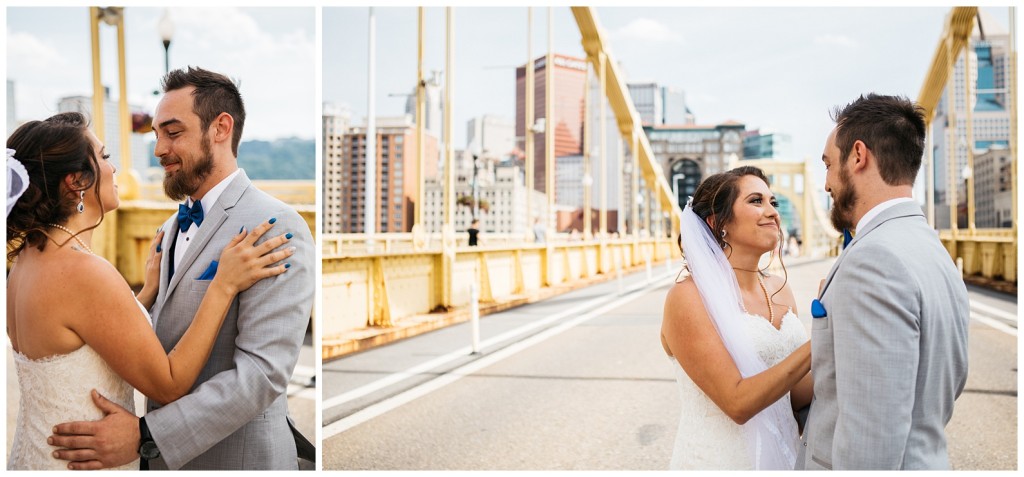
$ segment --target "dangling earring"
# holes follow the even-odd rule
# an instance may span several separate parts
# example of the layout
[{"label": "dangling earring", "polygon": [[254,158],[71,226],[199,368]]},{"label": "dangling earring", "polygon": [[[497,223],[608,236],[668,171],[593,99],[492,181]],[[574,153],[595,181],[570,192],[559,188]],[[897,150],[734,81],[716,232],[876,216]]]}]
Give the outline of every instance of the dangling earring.
[{"label": "dangling earring", "polygon": [[723,229],[721,235],[721,240],[724,245],[722,246],[723,250],[731,245],[725,240],[727,233],[727,231]]},{"label": "dangling earring", "polygon": [[80,191],[80,201],[77,205],[77,210],[79,214],[83,214],[85,209],[84,202],[85,191]]}]

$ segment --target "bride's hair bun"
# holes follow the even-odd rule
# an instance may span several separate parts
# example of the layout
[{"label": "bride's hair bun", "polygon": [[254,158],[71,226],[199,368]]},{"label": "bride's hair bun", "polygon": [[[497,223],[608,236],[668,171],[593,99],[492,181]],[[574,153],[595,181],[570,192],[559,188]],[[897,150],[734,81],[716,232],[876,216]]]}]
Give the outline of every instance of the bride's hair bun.
[{"label": "bride's hair bun", "polygon": [[10,135],[7,141],[7,148],[15,150],[17,159],[25,166],[29,176],[29,187],[17,201],[7,217],[7,232],[8,260],[12,260],[25,246],[33,246],[43,251],[47,241],[44,232],[49,224],[63,224],[75,210],[80,195],[65,187],[64,180],[69,174],[80,174],[79,185],[85,188],[91,187],[98,179],[99,165],[91,142],[87,134],[89,122],[83,114],[75,112],[58,113],[43,121],[30,121],[22,125]]}]

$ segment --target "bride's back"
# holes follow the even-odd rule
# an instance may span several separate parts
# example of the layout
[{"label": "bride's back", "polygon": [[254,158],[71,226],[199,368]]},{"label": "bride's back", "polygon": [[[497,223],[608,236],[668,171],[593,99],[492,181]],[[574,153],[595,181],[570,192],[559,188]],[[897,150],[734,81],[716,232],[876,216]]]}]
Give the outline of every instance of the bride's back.
[{"label": "bride's back", "polygon": [[82,251],[74,250],[69,246],[59,247],[51,243],[42,251],[26,247],[19,255],[8,277],[7,294],[7,330],[13,349],[30,359],[39,359],[73,352],[86,343],[72,328],[73,324],[82,322],[81,305],[84,300],[98,300],[102,297],[88,296],[75,289],[75,283],[81,280],[102,279],[99,267],[110,266],[105,260]]}]

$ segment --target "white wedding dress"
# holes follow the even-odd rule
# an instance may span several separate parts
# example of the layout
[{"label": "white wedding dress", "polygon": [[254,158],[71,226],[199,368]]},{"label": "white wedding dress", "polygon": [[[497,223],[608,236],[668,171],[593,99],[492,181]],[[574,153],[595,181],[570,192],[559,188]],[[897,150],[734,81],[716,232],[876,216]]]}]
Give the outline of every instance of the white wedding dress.
[{"label": "white wedding dress", "polygon": [[[754,466],[747,448],[748,444],[741,427],[729,418],[689,377],[674,357],[670,357],[681,396],[681,416],[670,465],[671,470],[753,470]],[[777,330],[764,317],[743,313],[744,326],[758,354],[769,368],[784,359],[808,340],[806,331],[795,314],[790,311],[783,316],[781,327]],[[787,409],[790,405],[790,397],[788,393],[782,398]],[[799,442],[799,436],[793,435],[788,437]]]},{"label": "white wedding dress", "polygon": [[[134,388],[114,372],[95,350],[86,344],[72,352],[34,360],[16,351],[13,352],[19,384],[20,396],[17,420],[12,449],[8,461],[8,470],[67,470],[68,462],[54,458],[51,453],[58,448],[47,444],[47,440],[56,424],[74,421],[92,421],[102,419],[103,414],[93,402],[90,393],[93,388],[109,400],[134,413]],[[139,464],[137,460],[113,470],[139,470]],[[150,316],[140,304],[148,321]]]}]

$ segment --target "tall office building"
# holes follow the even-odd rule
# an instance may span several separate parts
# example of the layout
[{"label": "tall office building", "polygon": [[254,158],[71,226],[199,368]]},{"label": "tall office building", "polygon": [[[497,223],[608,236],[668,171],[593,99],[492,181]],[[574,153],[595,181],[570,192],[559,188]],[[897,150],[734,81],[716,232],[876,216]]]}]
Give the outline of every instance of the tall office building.
[{"label": "tall office building", "polygon": [[684,90],[678,88],[669,86],[664,86],[659,89],[662,95],[663,115],[663,124],[688,125],[692,125],[696,122],[693,114],[689,109],[686,102]]},{"label": "tall office building", "polygon": [[[558,157],[582,154],[583,105],[587,67],[585,59],[556,54],[552,60],[554,88],[554,110],[549,119],[545,106],[547,56],[541,57],[533,62],[534,86],[534,118],[543,118],[547,121],[553,121],[554,136],[554,156]],[[525,150],[524,139],[527,127],[525,123],[525,91],[526,65],[516,69],[516,122],[515,131],[517,146],[520,150]],[[534,156],[535,164],[534,183],[535,189],[544,192],[546,188],[545,177],[546,165],[545,152],[545,133],[534,134]]]},{"label": "tall office building", "polygon": [[657,83],[628,83],[627,87],[635,107],[641,118],[641,123],[645,126],[659,124],[664,124],[664,117],[663,98],[661,90]]},{"label": "tall office building", "polygon": [[515,148],[515,124],[507,118],[491,115],[484,115],[470,120],[467,125],[467,150],[474,154],[503,158],[511,154]]},{"label": "tall office building", "polygon": [[[103,103],[103,111],[105,136],[103,139],[112,162],[120,167],[121,159],[120,139],[121,135],[119,107],[119,102],[109,98],[109,89],[105,88],[106,97]],[[141,179],[148,176],[147,171],[152,165],[155,159],[150,153],[145,135],[129,132],[130,156],[130,163]],[[93,102],[91,96],[70,96],[59,99],[58,112],[79,112],[92,119]],[[129,111],[143,110],[141,106],[129,105]]]},{"label": "tall office building", "polygon": [[[981,24],[979,29],[976,16],[972,36],[967,48],[959,57],[955,66],[952,99],[948,86],[938,105],[930,133],[933,141],[933,155],[935,163],[935,224],[938,229],[950,228],[950,190],[957,190],[957,203],[964,203],[966,197],[967,159],[967,107],[971,108],[973,128],[973,142],[970,146],[976,158],[992,148],[1008,147],[1010,131],[1010,112],[1007,88],[1016,86],[1009,84],[1009,36],[1004,26],[1000,24],[984,9],[979,9]],[[965,87],[968,78],[971,82],[972,97],[968,99]],[[976,202],[976,226],[978,214],[988,215],[979,208]],[[966,217],[959,217],[958,221],[966,225]],[[950,169],[951,156],[953,160],[952,175]],[[956,122],[949,120],[952,112]],[[976,195],[979,191],[977,181],[975,185]]]},{"label": "tall office building", "polygon": [[[459,198],[473,197],[473,179],[479,182],[477,193],[481,206],[479,216],[480,230],[487,234],[524,234],[532,229],[532,217],[543,217],[546,201],[546,195],[535,190],[527,192],[523,171],[514,161],[488,162],[477,170],[474,177],[470,151],[457,151],[454,190],[455,214],[452,219],[454,230],[461,233],[468,229],[473,219],[472,201],[458,204]],[[444,222],[444,179],[440,175],[427,179],[425,186],[426,202],[424,213],[425,231],[432,233],[441,233]],[[531,193],[531,214],[526,213],[526,193]]]},{"label": "tall office building", "polygon": [[584,188],[582,180],[584,172],[583,155],[576,155],[574,156],[562,156],[556,158],[555,182],[556,198],[556,205],[568,207],[575,209],[584,207]]},{"label": "tall office building", "polygon": [[627,87],[636,108],[641,117],[643,126],[668,125],[693,125],[695,121],[694,116],[687,106],[683,90],[675,87],[661,86],[657,83],[628,83]]},{"label": "tall office building", "polygon": [[746,131],[743,135],[743,159],[780,159],[793,160],[793,156],[792,139],[790,135],[781,133],[769,129]]},{"label": "tall office building", "polygon": [[341,233],[343,229],[342,223],[341,198],[343,189],[348,187],[347,181],[343,182],[343,176],[347,179],[349,175],[343,175],[343,147],[345,138],[351,119],[351,112],[346,107],[338,107],[325,101],[323,105],[322,120],[322,191],[324,199],[322,203],[322,225],[324,233]]},{"label": "tall office building", "polygon": [[[425,79],[425,97],[424,126],[427,132],[437,138],[443,138],[443,90],[441,80],[441,72],[437,71],[433,71],[430,78]],[[416,118],[416,89],[414,86],[406,103],[405,113],[413,118]]]},{"label": "tall office building", "polygon": [[[377,233],[410,232],[415,218],[416,180],[416,132],[411,117],[405,115],[398,117],[378,117],[376,125],[376,203]],[[340,231],[325,228],[325,233],[364,233],[366,166],[367,162],[366,151],[367,139],[365,126],[349,127],[343,136],[340,155],[334,156],[333,160],[340,160],[340,165],[328,167],[340,169],[340,177],[331,177],[335,182],[330,188],[324,187],[324,201],[339,204],[333,209],[334,217],[324,217],[323,224],[334,223],[340,224]],[[427,133],[425,137],[425,157],[434,157],[437,153],[437,140]],[[436,164],[426,160],[425,177],[437,175]]]},{"label": "tall office building", "polygon": [[976,227],[981,228],[989,228],[1012,227],[1012,203],[1011,198],[1012,176],[1010,151],[1007,147],[999,146],[992,146],[974,157],[975,171],[975,201]]}]

